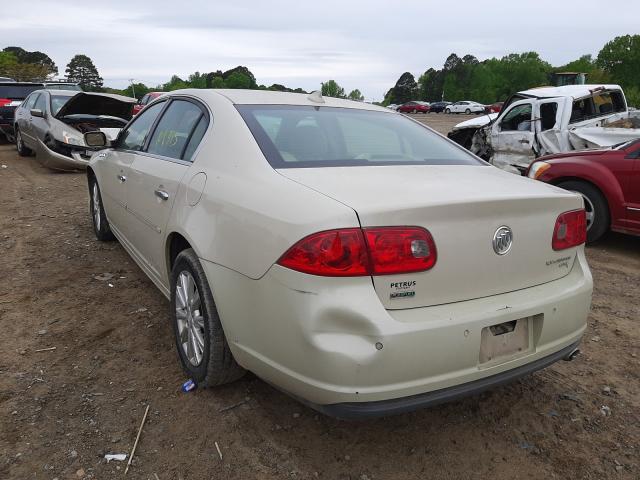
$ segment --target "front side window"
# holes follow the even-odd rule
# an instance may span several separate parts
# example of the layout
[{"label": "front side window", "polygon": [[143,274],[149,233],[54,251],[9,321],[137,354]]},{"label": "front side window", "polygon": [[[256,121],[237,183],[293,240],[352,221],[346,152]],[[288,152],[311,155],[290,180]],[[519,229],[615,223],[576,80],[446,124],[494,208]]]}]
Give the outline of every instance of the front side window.
[{"label": "front side window", "polygon": [[554,128],[556,123],[556,117],[558,109],[558,102],[551,102],[549,103],[544,103],[540,105],[541,131],[545,131]]},{"label": "front side window", "polygon": [[182,159],[194,128],[199,122],[204,114],[201,108],[197,105],[191,102],[183,100],[174,100],[163,115],[156,128],[151,138],[147,151],[150,153],[176,159]]},{"label": "front side window", "polygon": [[41,112],[46,112],[46,96],[43,92],[42,94],[40,94],[35,103],[33,108],[39,110],[43,111]]},{"label": "front side window", "polygon": [[157,117],[164,106],[166,102],[159,102],[142,111],[136,118],[132,124],[119,136],[118,147],[124,149],[138,151],[142,150],[147,136]]},{"label": "front side window", "polygon": [[36,93],[30,95],[24,105],[24,109],[25,108],[29,110],[33,108],[37,99],[40,94]]},{"label": "front side window", "polygon": [[531,131],[532,105],[529,103],[526,104],[518,105],[514,107],[505,115],[500,123],[500,127],[502,131]]},{"label": "front side window", "polygon": [[347,108],[282,105],[236,105],[268,161],[275,168],[292,168],[389,165],[485,165],[463,149],[441,137],[425,127],[402,116],[392,113]]}]

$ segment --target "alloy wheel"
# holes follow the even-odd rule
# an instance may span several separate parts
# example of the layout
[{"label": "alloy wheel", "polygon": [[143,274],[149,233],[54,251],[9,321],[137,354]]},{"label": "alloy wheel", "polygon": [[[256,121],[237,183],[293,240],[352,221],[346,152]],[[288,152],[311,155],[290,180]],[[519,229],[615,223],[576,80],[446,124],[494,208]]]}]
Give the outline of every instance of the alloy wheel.
[{"label": "alloy wheel", "polygon": [[21,135],[19,129],[16,133],[16,143],[17,149],[20,153],[21,150],[22,152],[23,146]]},{"label": "alloy wheel", "polygon": [[184,354],[188,361],[194,366],[198,366],[202,361],[205,344],[205,340],[204,319],[199,291],[192,274],[186,270],[182,270],[178,276],[175,293],[176,303],[176,318],[178,331],[179,343]]},{"label": "alloy wheel", "polygon": [[581,195],[584,200],[584,204],[586,216],[587,231],[591,228],[594,222],[595,218],[595,210],[594,205],[590,198],[586,195],[581,192],[575,191],[571,192]]}]

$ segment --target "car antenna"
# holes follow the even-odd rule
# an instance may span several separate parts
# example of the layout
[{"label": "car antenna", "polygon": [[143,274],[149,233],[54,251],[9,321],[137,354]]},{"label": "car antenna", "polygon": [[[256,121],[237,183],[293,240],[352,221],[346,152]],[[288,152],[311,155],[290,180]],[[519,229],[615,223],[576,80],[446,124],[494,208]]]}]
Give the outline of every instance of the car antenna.
[{"label": "car antenna", "polygon": [[310,94],[307,97],[308,100],[315,103],[325,103],[325,101],[321,93],[321,91],[317,90],[315,91],[314,91]]}]

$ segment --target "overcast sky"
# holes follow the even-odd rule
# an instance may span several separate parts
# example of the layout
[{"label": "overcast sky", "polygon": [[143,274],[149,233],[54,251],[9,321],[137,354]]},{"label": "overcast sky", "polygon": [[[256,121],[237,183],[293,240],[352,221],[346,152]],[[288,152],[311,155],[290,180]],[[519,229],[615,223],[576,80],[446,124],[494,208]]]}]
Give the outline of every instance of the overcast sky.
[{"label": "overcast sky", "polygon": [[82,1],[23,0],[10,8],[2,8],[0,27],[0,48],[11,45],[47,53],[56,63],[62,76],[71,56],[81,52],[92,58],[107,86],[123,89],[131,78],[151,86],[166,82],[173,73],[185,78],[194,71],[207,72],[245,65],[254,73],[259,84],[279,83],[293,88],[318,89],[322,80],[334,79],[348,91],[358,87],[369,100],[379,100],[405,70],[417,76],[429,67],[440,68],[451,51],[461,56],[469,53],[481,59],[534,49],[553,65],[561,65],[587,53],[595,55],[606,42],[618,35],[640,33],[640,1],[633,0],[539,0],[535,2],[520,0],[395,0],[325,0],[321,1],[289,0],[250,1],[190,0],[124,0]]}]

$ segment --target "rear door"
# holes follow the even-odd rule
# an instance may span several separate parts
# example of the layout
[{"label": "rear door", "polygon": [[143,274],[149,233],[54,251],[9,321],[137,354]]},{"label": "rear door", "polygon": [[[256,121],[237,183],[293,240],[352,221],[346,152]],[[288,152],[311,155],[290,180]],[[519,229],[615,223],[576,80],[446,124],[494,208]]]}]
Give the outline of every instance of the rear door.
[{"label": "rear door", "polygon": [[163,243],[166,236],[165,230],[172,209],[177,198],[185,194],[181,189],[181,181],[191,166],[191,157],[195,148],[194,144],[199,143],[208,124],[208,112],[199,102],[186,98],[172,99],[155,127],[144,152],[137,155],[131,167],[131,174],[127,197],[127,209],[129,213],[129,225],[131,229],[127,236],[137,250],[146,266],[157,276],[162,279],[167,272],[163,272],[165,250]]},{"label": "rear door", "polygon": [[40,94],[38,93],[32,93],[21,106],[16,109],[15,120],[21,133],[23,142],[30,148],[35,149],[36,143],[30,131],[31,123],[31,115],[30,111],[34,106]]},{"label": "rear door", "polygon": [[533,118],[533,102],[529,100],[521,100],[510,105],[508,109],[492,127],[491,136],[491,144],[494,152],[491,160],[493,164],[501,168],[515,173],[519,173],[517,166],[526,168],[535,157],[533,147],[534,143]]},{"label": "rear door", "polygon": [[152,106],[136,117],[134,121],[124,130],[120,134],[113,149],[106,150],[98,154],[99,158],[98,179],[105,211],[110,224],[123,236],[128,237],[126,223],[126,206],[127,190],[129,186],[130,168],[137,154],[143,149],[149,133],[160,113],[167,102],[160,102]]}]

